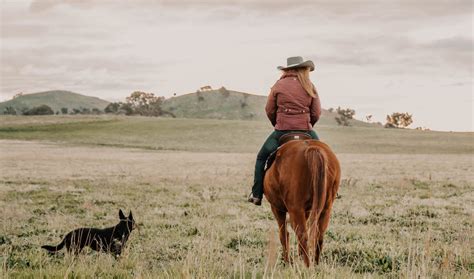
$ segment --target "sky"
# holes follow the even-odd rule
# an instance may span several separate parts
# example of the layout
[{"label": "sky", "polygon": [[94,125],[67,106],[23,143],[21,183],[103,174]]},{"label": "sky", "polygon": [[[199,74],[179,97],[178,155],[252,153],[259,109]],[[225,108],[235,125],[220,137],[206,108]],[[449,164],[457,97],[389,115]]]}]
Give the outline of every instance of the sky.
[{"label": "sky", "polygon": [[357,118],[362,119],[370,113],[376,121],[385,122],[385,116],[394,112],[408,112],[413,114],[413,128],[418,126],[447,131],[473,131],[473,7],[471,1],[445,0],[395,1],[391,0],[275,1],[270,0],[252,1],[220,0],[194,1],[124,0],[120,1],[94,0],[1,0],[0,26],[0,101],[8,100],[17,93],[31,93],[55,89],[68,90],[113,101],[123,100],[131,93],[138,90],[168,97],[193,92],[206,84],[265,96],[281,74],[275,67],[285,64],[288,56],[302,56],[315,62],[317,68],[310,76],[318,90],[323,108],[343,106],[355,109]]}]

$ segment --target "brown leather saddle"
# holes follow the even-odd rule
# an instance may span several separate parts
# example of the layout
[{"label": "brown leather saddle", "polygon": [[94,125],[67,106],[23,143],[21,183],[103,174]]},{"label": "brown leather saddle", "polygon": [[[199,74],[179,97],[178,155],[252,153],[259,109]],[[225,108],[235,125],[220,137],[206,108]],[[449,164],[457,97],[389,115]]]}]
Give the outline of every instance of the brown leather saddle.
[{"label": "brown leather saddle", "polygon": [[283,145],[288,142],[295,140],[305,140],[312,139],[311,135],[307,133],[301,132],[291,132],[284,135],[279,138],[278,146],[277,150],[271,153],[267,159],[265,164],[264,171],[268,170],[270,168],[276,157],[277,152],[281,147]]},{"label": "brown leather saddle", "polygon": [[310,139],[312,138],[310,134],[302,132],[291,132],[280,137],[279,142],[279,146],[280,146],[290,141],[295,140],[305,140]]}]

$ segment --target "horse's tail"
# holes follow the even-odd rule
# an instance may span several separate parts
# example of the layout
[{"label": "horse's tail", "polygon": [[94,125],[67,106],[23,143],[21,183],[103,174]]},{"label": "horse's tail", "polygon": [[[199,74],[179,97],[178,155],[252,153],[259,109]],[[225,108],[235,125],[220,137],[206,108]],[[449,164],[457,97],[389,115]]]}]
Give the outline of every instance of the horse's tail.
[{"label": "horse's tail", "polygon": [[310,182],[313,193],[312,206],[308,221],[309,221],[309,233],[310,247],[315,247],[319,231],[318,222],[321,213],[326,203],[328,187],[327,186],[328,160],[324,150],[317,146],[309,146],[305,152],[305,156],[307,161],[310,178]]},{"label": "horse's tail", "polygon": [[64,238],[61,243],[56,246],[44,245],[40,247],[46,250],[50,253],[55,253],[62,249],[64,247],[65,243],[65,238]]}]

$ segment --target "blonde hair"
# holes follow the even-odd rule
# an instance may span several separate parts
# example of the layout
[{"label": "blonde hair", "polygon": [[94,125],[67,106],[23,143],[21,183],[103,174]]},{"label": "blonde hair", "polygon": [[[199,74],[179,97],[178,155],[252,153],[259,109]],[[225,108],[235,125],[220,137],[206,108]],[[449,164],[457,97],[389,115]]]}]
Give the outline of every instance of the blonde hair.
[{"label": "blonde hair", "polygon": [[308,95],[312,97],[316,97],[317,93],[316,87],[314,85],[311,81],[309,75],[310,71],[310,67],[299,67],[289,70],[285,71],[288,72],[292,72],[296,73],[297,76],[299,81],[303,88],[308,94]]}]

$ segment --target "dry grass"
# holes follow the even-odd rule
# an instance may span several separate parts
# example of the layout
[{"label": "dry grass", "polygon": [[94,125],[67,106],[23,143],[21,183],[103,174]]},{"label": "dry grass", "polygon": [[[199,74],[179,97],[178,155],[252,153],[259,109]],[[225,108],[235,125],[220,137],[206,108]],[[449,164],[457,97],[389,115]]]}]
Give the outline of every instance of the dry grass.
[{"label": "dry grass", "polygon": [[[268,277],[284,278],[297,277],[310,278],[319,277],[344,278],[354,277],[385,278],[389,277],[420,278],[472,277],[474,270],[472,229],[473,223],[473,167],[472,154],[359,154],[339,153],[343,171],[342,198],[336,201],[332,219],[326,238],[322,265],[306,270],[298,258],[292,266],[281,265],[279,258],[280,245],[277,236],[277,227],[267,203],[261,208],[245,203],[245,197],[250,188],[255,153],[225,153],[147,150],[8,140],[1,140],[0,209],[0,248],[3,277],[112,277],[116,278],[237,277],[253,278]],[[62,254],[52,257],[40,249],[40,245],[58,243],[64,233],[81,226],[108,227],[117,223],[118,208],[133,210],[141,229],[133,232],[126,252],[118,262],[108,255],[88,252],[76,258]],[[296,245],[292,237],[293,252]]]}]

